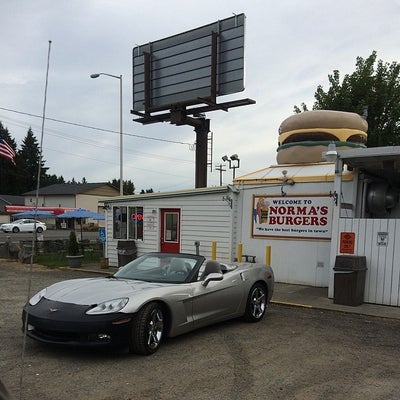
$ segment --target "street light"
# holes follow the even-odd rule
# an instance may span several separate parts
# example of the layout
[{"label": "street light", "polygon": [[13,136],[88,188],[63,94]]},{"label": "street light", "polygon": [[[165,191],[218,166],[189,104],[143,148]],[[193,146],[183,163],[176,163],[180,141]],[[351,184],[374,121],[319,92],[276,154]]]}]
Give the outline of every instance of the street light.
[{"label": "street light", "polygon": [[123,116],[122,111],[123,113],[122,104],[122,75],[119,76],[106,73],[98,73],[94,74],[91,74],[90,77],[93,78],[97,78],[102,75],[103,75],[119,79],[120,83],[120,195],[123,196]]},{"label": "street light", "polygon": [[[229,159],[227,155],[225,155],[221,158],[224,162],[228,162],[230,170],[231,169],[233,169],[233,179],[235,179],[235,170],[240,167],[240,160],[238,154],[233,154]],[[232,162],[235,162],[233,165]]]}]

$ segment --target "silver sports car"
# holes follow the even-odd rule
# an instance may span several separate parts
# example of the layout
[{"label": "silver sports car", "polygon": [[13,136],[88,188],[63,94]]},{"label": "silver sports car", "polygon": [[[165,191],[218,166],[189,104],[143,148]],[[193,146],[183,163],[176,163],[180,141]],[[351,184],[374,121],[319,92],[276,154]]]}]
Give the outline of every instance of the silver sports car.
[{"label": "silver sports car", "polygon": [[263,317],[273,293],[274,278],[272,269],[265,265],[245,262],[228,264],[206,259],[200,255],[161,253],[148,253],[132,261],[110,276],[91,278],[67,280],[52,285],[35,294],[24,307],[22,316],[24,329],[29,337],[45,343],[68,345],[128,345],[131,352],[147,355],[156,352],[163,337],[173,337],[210,324],[234,318],[241,317],[250,322],[260,321]]}]

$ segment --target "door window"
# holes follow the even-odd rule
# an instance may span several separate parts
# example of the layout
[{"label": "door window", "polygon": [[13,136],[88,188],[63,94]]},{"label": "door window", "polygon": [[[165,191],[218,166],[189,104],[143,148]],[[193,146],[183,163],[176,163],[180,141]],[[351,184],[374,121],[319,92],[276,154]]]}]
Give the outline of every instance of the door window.
[{"label": "door window", "polygon": [[175,242],[175,243],[179,241],[179,230],[178,232],[179,224],[179,214],[176,212],[167,212],[165,213],[164,222],[164,241],[169,242]]}]

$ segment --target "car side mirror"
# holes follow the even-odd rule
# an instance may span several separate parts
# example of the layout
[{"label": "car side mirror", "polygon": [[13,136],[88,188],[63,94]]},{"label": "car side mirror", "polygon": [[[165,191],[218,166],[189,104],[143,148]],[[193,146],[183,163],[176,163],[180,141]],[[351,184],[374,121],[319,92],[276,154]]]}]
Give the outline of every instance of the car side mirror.
[{"label": "car side mirror", "polygon": [[209,283],[209,282],[214,281],[219,281],[223,280],[223,274],[221,273],[209,273],[205,278],[202,283],[202,284],[205,288]]}]

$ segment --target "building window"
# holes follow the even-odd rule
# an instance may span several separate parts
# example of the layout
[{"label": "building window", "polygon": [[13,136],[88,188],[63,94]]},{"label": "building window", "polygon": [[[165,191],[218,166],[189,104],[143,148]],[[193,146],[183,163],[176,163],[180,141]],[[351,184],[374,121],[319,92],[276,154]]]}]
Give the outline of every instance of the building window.
[{"label": "building window", "polygon": [[113,207],[113,239],[143,239],[143,207],[130,207],[122,206],[120,207]]},{"label": "building window", "polygon": [[143,207],[129,207],[129,212],[128,235],[128,239],[143,239]]}]

